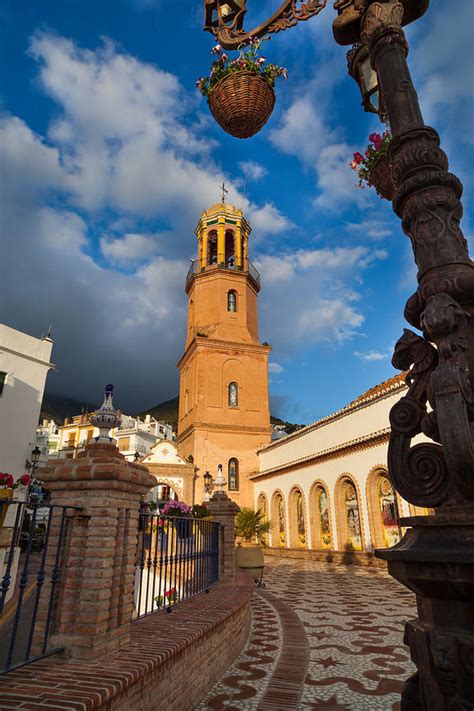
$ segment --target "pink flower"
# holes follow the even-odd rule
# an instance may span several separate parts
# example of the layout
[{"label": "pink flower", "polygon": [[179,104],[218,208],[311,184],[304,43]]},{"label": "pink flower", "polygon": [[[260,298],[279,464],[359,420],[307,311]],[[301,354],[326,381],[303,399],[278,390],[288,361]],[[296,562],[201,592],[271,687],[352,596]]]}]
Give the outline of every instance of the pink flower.
[{"label": "pink flower", "polygon": [[359,165],[354,159],[353,161],[351,161],[349,165],[353,170],[357,170]]},{"label": "pink flower", "polygon": [[374,143],[378,141],[381,141],[382,139],[381,135],[377,133],[372,133],[369,137],[369,141],[370,141]]},{"label": "pink flower", "polygon": [[216,44],[211,50],[211,54],[218,55],[221,53],[222,49],[221,45],[220,44]]},{"label": "pink flower", "polygon": [[361,153],[359,152],[355,152],[353,156],[354,162],[358,165],[363,162],[363,157]]}]

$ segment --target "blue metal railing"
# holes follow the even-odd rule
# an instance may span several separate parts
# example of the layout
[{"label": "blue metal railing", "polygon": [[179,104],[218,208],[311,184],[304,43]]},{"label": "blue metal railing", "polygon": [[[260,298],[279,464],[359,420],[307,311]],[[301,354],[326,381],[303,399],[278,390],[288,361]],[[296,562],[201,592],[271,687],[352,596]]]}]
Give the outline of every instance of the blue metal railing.
[{"label": "blue metal railing", "polygon": [[[30,502],[4,501],[0,502],[0,514],[5,506],[9,509],[0,534],[6,552],[0,562],[1,587],[0,592],[0,675],[63,649],[49,647],[49,636],[54,620],[54,610],[61,576],[62,556],[71,514],[78,507],[52,506],[34,501]],[[37,624],[40,604],[42,609],[41,624]]]},{"label": "blue metal railing", "polygon": [[208,591],[210,587],[218,581],[219,533],[219,524],[210,520],[162,516],[158,513],[153,513],[142,507],[139,519],[139,537],[134,599],[136,619],[163,609],[170,613],[173,605],[196,594]]}]

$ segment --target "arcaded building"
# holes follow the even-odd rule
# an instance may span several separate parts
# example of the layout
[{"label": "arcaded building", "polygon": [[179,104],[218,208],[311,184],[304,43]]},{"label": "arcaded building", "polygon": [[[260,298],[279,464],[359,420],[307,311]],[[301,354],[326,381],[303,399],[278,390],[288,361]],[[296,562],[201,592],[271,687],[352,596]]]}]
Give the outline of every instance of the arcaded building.
[{"label": "arcaded building", "polygon": [[388,477],[387,454],[390,433],[389,410],[406,392],[405,373],[394,377],[371,389],[339,411],[309,425],[283,439],[273,442],[259,450],[259,469],[251,477],[254,487],[255,505],[266,512],[273,524],[269,543],[274,547],[348,551],[371,551],[376,548],[389,547],[398,542],[401,536],[400,518],[414,513],[424,514],[430,511],[410,505],[395,493]]}]

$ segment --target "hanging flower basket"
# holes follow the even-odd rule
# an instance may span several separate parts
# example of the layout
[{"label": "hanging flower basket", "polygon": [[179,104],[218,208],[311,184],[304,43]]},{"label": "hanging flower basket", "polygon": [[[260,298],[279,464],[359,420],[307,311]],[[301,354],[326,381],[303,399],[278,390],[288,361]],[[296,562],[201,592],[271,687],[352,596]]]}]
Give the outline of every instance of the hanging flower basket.
[{"label": "hanging flower basket", "polygon": [[229,134],[238,138],[248,138],[259,132],[268,120],[273,110],[275,102],[275,94],[273,89],[265,78],[255,72],[245,71],[240,71],[228,75],[221,79],[213,89],[208,99],[208,104],[212,114],[219,125]]},{"label": "hanging flower basket", "polygon": [[253,40],[245,53],[241,51],[237,58],[231,60],[218,44],[210,52],[217,57],[212,64],[210,76],[198,79],[196,85],[203,95],[207,97],[210,110],[218,124],[230,135],[240,138],[248,138],[259,132],[268,120],[273,110],[275,102],[274,83],[277,76],[287,76],[286,68],[266,63],[265,57],[258,56],[262,40]]},{"label": "hanging flower basket", "polygon": [[392,175],[391,165],[387,156],[388,148],[392,138],[389,131],[385,131],[382,135],[374,133],[369,136],[369,144],[363,156],[360,152],[354,153],[353,158],[349,165],[357,173],[359,180],[357,187],[362,188],[366,185],[370,187],[374,187],[379,195],[383,198],[392,201],[395,190]]},{"label": "hanging flower basket", "polygon": [[391,165],[386,156],[381,156],[377,161],[372,168],[370,178],[371,182],[379,195],[388,200],[392,201],[393,199],[395,189],[392,177],[392,172]]}]

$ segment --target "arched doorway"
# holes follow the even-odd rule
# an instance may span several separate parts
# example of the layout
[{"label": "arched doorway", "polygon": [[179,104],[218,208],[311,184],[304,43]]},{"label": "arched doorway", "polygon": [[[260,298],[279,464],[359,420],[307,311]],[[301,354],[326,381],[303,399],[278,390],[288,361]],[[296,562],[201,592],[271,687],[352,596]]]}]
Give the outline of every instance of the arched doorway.
[{"label": "arched doorway", "polygon": [[362,523],[359,496],[358,495],[356,485],[350,477],[344,475],[337,481],[335,498],[336,504],[336,516],[338,524],[339,549],[343,550],[354,550],[359,551],[363,549]]},{"label": "arched doorway", "polygon": [[395,492],[388,477],[388,472],[384,469],[380,469],[370,473],[367,482],[367,498],[372,542],[375,548],[390,547],[398,543],[401,537],[399,518],[398,504]]},{"label": "arched doorway", "polygon": [[331,531],[329,497],[327,489],[324,483],[316,482],[311,489],[310,500],[310,516],[312,535],[312,544],[315,549],[329,549],[333,548]]},{"label": "arched doorway", "polygon": [[290,539],[290,547],[307,547],[307,532],[305,508],[305,503],[303,495],[300,489],[296,487],[291,491],[289,499]]},{"label": "arched doorway", "polygon": [[272,545],[275,547],[286,547],[286,525],[285,520],[286,520],[284,500],[281,492],[274,492],[272,499],[272,509],[271,518],[272,526],[271,530],[272,534]]},{"label": "arched doorway", "polygon": [[[268,504],[266,494],[260,493],[257,500],[257,506],[258,510],[262,513],[263,520],[268,520]],[[268,534],[264,534],[263,539],[265,545],[268,545]]]},{"label": "arched doorway", "polygon": [[178,501],[179,497],[177,491],[167,482],[159,481],[155,487],[150,491],[146,498],[153,506],[160,510],[168,501]]}]

